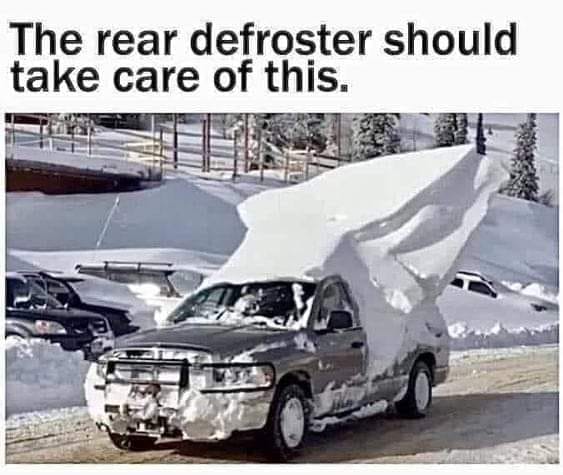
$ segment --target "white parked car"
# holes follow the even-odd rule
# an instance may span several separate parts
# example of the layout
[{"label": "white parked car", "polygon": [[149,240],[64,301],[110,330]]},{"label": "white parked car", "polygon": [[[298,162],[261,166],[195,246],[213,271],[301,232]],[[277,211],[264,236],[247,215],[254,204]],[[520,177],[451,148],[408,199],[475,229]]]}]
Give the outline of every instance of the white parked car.
[{"label": "white parked car", "polygon": [[495,289],[493,283],[481,274],[476,272],[461,271],[456,274],[454,279],[450,284],[454,286],[466,290],[479,293],[494,298],[498,298],[498,293]]}]

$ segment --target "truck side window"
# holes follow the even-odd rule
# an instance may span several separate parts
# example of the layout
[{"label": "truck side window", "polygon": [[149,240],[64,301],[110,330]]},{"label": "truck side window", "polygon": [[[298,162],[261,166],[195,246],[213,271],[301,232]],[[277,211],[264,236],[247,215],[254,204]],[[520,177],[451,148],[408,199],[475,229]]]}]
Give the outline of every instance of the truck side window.
[{"label": "truck side window", "polygon": [[494,295],[490,288],[485,284],[481,282],[470,282],[468,287],[470,291],[473,291],[482,294],[490,296]]},{"label": "truck side window", "polygon": [[463,288],[463,280],[458,278],[455,278],[451,283],[451,285],[455,286],[459,288]]},{"label": "truck side window", "polygon": [[339,283],[330,283],[324,290],[321,298],[319,310],[316,318],[314,322],[314,330],[323,330],[327,328],[328,320],[331,311],[336,310],[347,310],[351,311],[351,306]]}]

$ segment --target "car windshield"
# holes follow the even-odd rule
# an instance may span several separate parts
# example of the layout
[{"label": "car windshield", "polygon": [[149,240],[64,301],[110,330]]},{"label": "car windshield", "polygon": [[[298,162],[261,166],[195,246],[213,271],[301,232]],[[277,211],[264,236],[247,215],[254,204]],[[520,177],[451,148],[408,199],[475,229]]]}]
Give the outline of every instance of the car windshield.
[{"label": "car windshield", "polygon": [[264,326],[269,328],[286,329],[299,327],[309,312],[316,286],[315,283],[291,281],[253,283],[236,285],[232,284],[223,284],[203,289],[184,300],[169,316],[168,321],[172,323],[188,322],[193,323],[214,323],[232,325],[246,324]]}]

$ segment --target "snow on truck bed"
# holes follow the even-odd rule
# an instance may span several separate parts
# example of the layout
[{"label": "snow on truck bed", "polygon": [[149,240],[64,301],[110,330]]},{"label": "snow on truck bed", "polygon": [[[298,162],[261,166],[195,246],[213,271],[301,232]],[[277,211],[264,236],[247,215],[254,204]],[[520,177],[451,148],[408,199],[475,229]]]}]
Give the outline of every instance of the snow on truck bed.
[{"label": "snow on truck bed", "polygon": [[247,231],[244,241],[223,267],[208,280],[208,284],[221,281],[238,282],[286,277],[301,278],[319,278],[338,273],[348,282],[359,306],[363,325],[368,335],[372,373],[383,372],[421,340],[434,344],[437,337],[427,327],[444,328],[445,323],[436,306],[436,299],[455,274],[460,254],[475,229],[486,214],[490,195],[496,191],[507,175],[497,164],[475,153],[470,145],[397,155],[362,162],[333,170],[294,187],[267,191],[250,198],[237,207]]}]

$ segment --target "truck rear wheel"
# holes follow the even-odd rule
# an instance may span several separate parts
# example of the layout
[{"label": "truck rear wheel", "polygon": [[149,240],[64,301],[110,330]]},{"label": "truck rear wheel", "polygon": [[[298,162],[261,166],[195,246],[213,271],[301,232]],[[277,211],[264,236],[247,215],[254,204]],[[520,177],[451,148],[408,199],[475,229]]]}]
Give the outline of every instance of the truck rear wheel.
[{"label": "truck rear wheel", "polygon": [[156,439],[152,437],[124,434],[120,434],[108,432],[109,437],[114,446],[121,450],[128,451],[144,451],[153,449],[156,442]]},{"label": "truck rear wheel", "polygon": [[271,406],[267,424],[265,430],[266,447],[269,457],[276,461],[286,461],[297,455],[303,447],[303,443],[308,429],[309,419],[309,405],[303,389],[298,384],[289,384],[286,386],[282,387],[276,395]]},{"label": "truck rear wheel", "polygon": [[427,364],[422,361],[418,361],[414,366],[410,373],[407,392],[402,400],[398,401],[395,405],[397,412],[403,416],[410,418],[420,418],[425,416],[432,400],[432,375],[430,369]]}]

